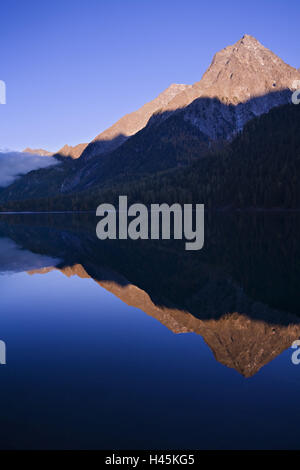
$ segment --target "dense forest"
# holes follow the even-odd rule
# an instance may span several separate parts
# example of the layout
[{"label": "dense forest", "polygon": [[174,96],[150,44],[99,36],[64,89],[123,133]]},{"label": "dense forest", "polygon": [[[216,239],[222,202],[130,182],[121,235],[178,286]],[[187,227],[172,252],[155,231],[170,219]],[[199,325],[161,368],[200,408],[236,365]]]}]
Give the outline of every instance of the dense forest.
[{"label": "dense forest", "polygon": [[[265,208],[300,209],[300,187],[298,180],[300,173],[300,107],[293,105],[287,105],[272,109],[269,113],[251,120],[237,137],[221,150],[208,153],[200,158],[194,159],[195,148],[192,146],[192,155],[182,155],[180,161],[191,162],[186,165],[152,174],[121,179],[117,182],[104,185],[97,184],[88,190],[62,196],[20,201],[9,201],[0,203],[1,210],[40,210],[44,211],[77,210],[95,210],[100,203],[105,202],[117,204],[119,195],[127,195],[130,203],[136,202],[151,203],[204,203],[207,209],[222,208],[244,209],[249,208]],[[190,152],[191,146],[179,148],[183,152]]]}]

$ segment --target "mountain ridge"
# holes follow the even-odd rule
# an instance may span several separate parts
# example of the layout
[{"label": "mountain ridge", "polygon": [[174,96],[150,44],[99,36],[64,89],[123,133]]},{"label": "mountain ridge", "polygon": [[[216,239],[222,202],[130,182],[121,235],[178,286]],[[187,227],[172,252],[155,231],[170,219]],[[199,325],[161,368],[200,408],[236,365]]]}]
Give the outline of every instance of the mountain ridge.
[{"label": "mountain ridge", "polygon": [[294,80],[300,79],[300,73],[281,59],[250,35],[244,35],[240,40],[216,53],[209,67],[200,80],[192,85],[173,84],[152,101],[133,113],[125,116],[86,146],[81,155],[73,164],[50,171],[42,170],[35,179],[35,174],[26,176],[1,193],[5,199],[14,198],[15,188],[20,188],[24,198],[37,197],[43,190],[41,181],[45,181],[49,187],[48,195],[66,194],[81,191],[91,187],[112,183],[121,177],[127,179],[187,165],[206,155],[213,154],[214,150],[224,146],[243,130],[245,124],[256,117],[268,113],[272,108],[290,103]]},{"label": "mountain ridge", "polygon": [[115,149],[118,147],[130,137],[145,127],[148,121],[153,114],[166,106],[176,95],[184,90],[189,89],[192,85],[178,84],[173,83],[169,86],[155,98],[149,102],[145,103],[142,107],[137,110],[127,114],[120,118],[117,122],[94,138],[82,153],[81,158],[88,159],[95,155],[99,155]]},{"label": "mountain ridge", "polygon": [[69,146],[71,145],[66,144],[60,149],[56,152],[52,152],[44,149],[33,149],[28,147],[23,150],[22,152],[36,155],[45,156],[66,157],[73,158],[71,159],[76,159],[80,157],[82,153],[88,144],[89,143],[83,143],[73,146]]},{"label": "mountain ridge", "polygon": [[[187,106],[200,97],[207,98],[217,98],[221,103],[236,105],[240,103],[244,103],[252,98],[267,95],[273,91],[293,90],[293,81],[300,78],[299,70],[287,64],[269,49],[264,46],[253,36],[246,34],[235,43],[222,49],[215,54],[210,65],[201,78],[192,85],[178,84],[173,83],[155,98],[137,110],[123,116],[111,126],[96,136],[90,143],[79,144],[73,147],[66,145],[56,153],[74,158],[82,157],[87,159],[113,151],[124,143],[128,138],[144,128],[151,117],[159,111],[162,113],[167,111],[172,112]],[[270,109],[270,105],[265,105],[265,109],[260,110],[256,108],[250,110],[256,115],[266,112]],[[246,65],[250,79],[243,87],[243,77]],[[239,127],[239,131],[245,123],[242,117]],[[277,105],[285,104],[279,100]]]}]

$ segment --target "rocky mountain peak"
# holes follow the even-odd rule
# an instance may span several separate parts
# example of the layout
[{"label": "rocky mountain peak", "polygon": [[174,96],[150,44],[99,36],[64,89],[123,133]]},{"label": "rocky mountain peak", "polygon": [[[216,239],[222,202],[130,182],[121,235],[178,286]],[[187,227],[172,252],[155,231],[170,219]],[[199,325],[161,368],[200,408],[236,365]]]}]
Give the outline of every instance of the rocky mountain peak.
[{"label": "rocky mountain peak", "polygon": [[295,69],[286,63],[270,50],[262,45],[257,39],[249,35],[245,35],[232,46],[227,47],[216,54],[210,66],[204,75],[201,81],[195,85],[201,89],[202,94],[206,93],[210,97],[215,96],[224,101],[234,104],[244,102],[252,98],[266,95],[270,93],[285,90],[292,89],[293,81],[299,77],[299,72]]},{"label": "rocky mountain peak", "polygon": [[195,83],[191,88],[177,95],[167,106],[168,110],[186,106],[199,97],[217,98],[222,102],[226,104],[235,104],[243,103],[253,98],[284,90],[293,90],[293,80],[300,79],[299,71],[287,64],[270,50],[261,44],[257,39],[250,35],[246,34],[234,44],[226,47],[215,54],[209,67],[200,81]]}]

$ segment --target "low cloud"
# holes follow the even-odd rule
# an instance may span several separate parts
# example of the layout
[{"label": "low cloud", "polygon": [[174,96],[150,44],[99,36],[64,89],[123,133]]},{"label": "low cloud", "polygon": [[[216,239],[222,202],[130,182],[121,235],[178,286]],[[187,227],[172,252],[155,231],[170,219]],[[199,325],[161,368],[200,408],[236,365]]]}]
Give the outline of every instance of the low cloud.
[{"label": "low cloud", "polygon": [[31,252],[19,246],[13,241],[7,238],[0,237],[0,274],[11,273],[15,273],[40,269],[55,266],[60,263],[60,259],[34,253]]},{"label": "low cloud", "polygon": [[58,164],[60,164],[58,160],[52,157],[40,156],[22,152],[8,152],[0,151],[0,187],[4,187],[9,185],[15,181],[19,177],[33,170],[44,168]]}]

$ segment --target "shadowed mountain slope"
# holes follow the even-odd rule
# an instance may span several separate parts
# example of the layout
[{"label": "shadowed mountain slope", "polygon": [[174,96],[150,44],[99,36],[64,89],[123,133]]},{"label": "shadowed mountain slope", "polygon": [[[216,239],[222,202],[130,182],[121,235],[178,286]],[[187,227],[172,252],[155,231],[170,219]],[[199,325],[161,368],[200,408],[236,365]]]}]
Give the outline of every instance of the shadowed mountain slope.
[{"label": "shadowed mountain slope", "polygon": [[[300,173],[300,136],[298,131],[300,119],[300,107],[291,104],[275,108],[268,113],[252,120],[245,127],[244,131],[222,149],[211,149],[209,154],[204,151],[200,159],[200,151],[209,143],[204,135],[200,148],[198,132],[187,124],[184,128],[184,135],[180,123],[172,141],[164,144],[165,154],[168,144],[170,162],[174,164],[174,156],[178,157],[177,168],[156,173],[151,166],[152,162],[162,169],[167,160],[160,161],[160,153],[156,151],[161,141],[152,142],[151,132],[155,130],[155,126],[150,127],[148,137],[149,147],[146,154],[149,158],[142,159],[143,168],[137,167],[137,160],[128,154],[126,173],[123,166],[118,167],[118,156],[110,155],[115,165],[112,173],[109,161],[105,167],[106,156],[102,157],[102,172],[99,176],[90,163],[82,169],[80,184],[84,184],[90,177],[93,185],[77,193],[61,195],[49,198],[40,198],[35,185],[31,183],[30,191],[35,190],[36,199],[22,201],[24,184],[21,179],[0,193],[0,207],[4,210],[95,210],[102,201],[118,205],[119,195],[127,195],[129,203],[141,202],[148,205],[152,203],[204,203],[207,209],[222,208],[246,209],[263,208],[300,209],[300,187],[298,182]],[[67,182],[63,169],[54,166],[51,170],[55,183],[59,188]],[[31,172],[27,179],[37,178],[37,186],[45,174],[45,170]],[[140,138],[146,143],[145,132],[143,136],[137,134],[125,144],[129,146]],[[53,185],[49,187],[46,179],[42,190],[52,192]],[[148,165],[149,174],[141,172]],[[159,129],[163,130],[164,126],[160,124]],[[170,146],[175,143],[176,150]],[[175,126],[177,116],[173,118]],[[69,168],[71,173],[75,168]],[[8,191],[13,187],[13,192]]]}]

